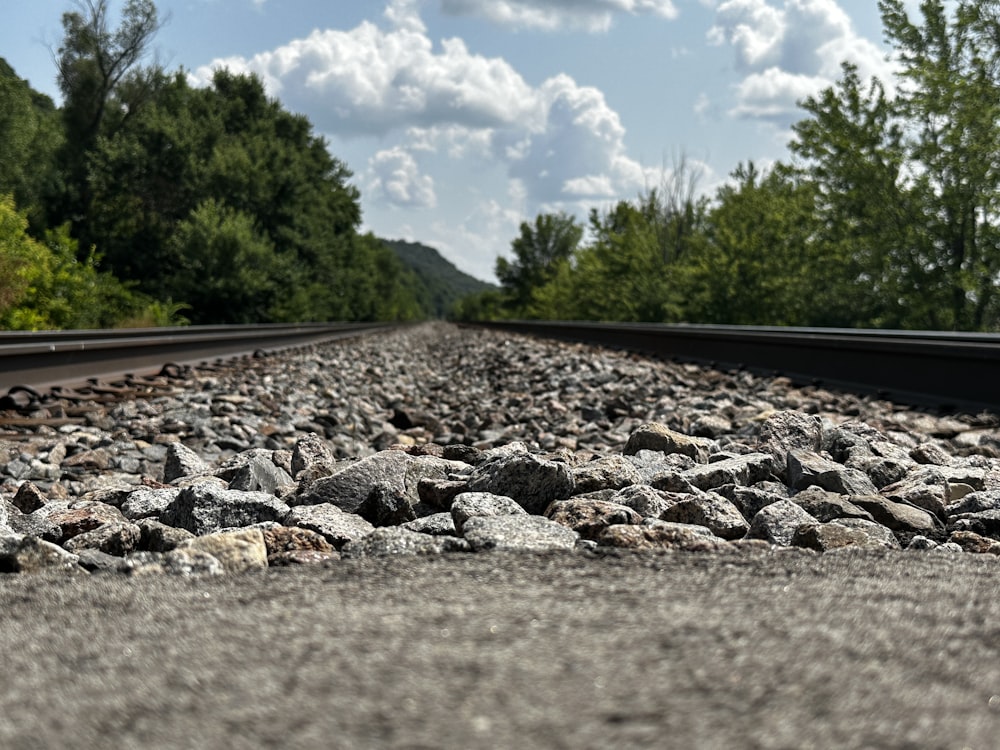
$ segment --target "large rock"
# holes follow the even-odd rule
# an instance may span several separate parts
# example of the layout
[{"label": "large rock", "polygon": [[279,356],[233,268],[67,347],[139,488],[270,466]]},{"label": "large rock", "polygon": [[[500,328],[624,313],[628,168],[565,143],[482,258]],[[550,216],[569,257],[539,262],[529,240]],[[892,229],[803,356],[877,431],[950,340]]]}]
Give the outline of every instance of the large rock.
[{"label": "large rock", "polygon": [[701,466],[697,466],[682,472],[682,477],[694,487],[701,490],[710,490],[729,484],[749,486],[768,479],[771,475],[774,461],[770,455],[762,453],[750,453]]},{"label": "large rock", "polygon": [[610,526],[601,533],[596,540],[599,546],[604,546],[638,550],[652,550],[675,549],[694,551],[715,551],[723,549],[727,542],[711,533],[707,528],[685,524],[666,522],[657,522],[652,524],[634,525],[620,525]]},{"label": "large rock", "polygon": [[642,482],[642,476],[634,464],[622,456],[604,456],[571,469],[575,494],[582,494],[607,489],[617,490],[632,485],[636,485]]},{"label": "large rock", "polygon": [[787,453],[787,482],[793,489],[802,490],[814,485],[829,491],[845,495],[873,495],[878,493],[878,489],[867,475],[861,470],[849,468],[813,452],[795,449]]},{"label": "large rock", "polygon": [[289,504],[300,505],[332,504],[349,513],[355,513],[367,499],[373,487],[380,486],[387,490],[406,493],[406,474],[408,465],[414,460],[404,452],[388,450],[356,461],[337,465],[333,474],[318,479],[299,488],[298,492],[288,498]]},{"label": "large rock", "polygon": [[0,573],[32,573],[52,571],[73,572],[83,572],[78,566],[79,557],[57,545],[32,536],[17,534],[0,535]]},{"label": "large rock", "polygon": [[218,560],[226,573],[232,574],[245,572],[250,570],[267,568],[267,548],[262,530],[258,528],[225,531],[208,534],[191,539],[179,545],[178,550],[194,550],[207,553]]},{"label": "large rock", "polygon": [[173,487],[156,489],[143,487],[137,489],[130,493],[121,505],[121,511],[125,518],[134,521],[144,518],[158,517],[174,501],[181,490]]},{"label": "large rock", "polygon": [[792,546],[802,547],[819,551],[827,551],[849,547],[872,548],[886,548],[885,544],[866,530],[851,527],[835,521],[824,523],[804,524],[796,528],[791,541]]},{"label": "large rock", "polygon": [[553,502],[545,512],[546,517],[575,531],[583,538],[594,540],[609,526],[619,524],[638,524],[642,522],[642,515],[629,507],[608,501],[575,497],[565,500]]},{"label": "large rock", "polygon": [[283,469],[275,465],[271,457],[255,456],[237,471],[229,483],[229,489],[238,490],[247,492],[256,491],[265,492],[269,494],[280,494],[280,490],[294,484],[292,477]]},{"label": "large rock", "polygon": [[468,492],[484,492],[511,497],[527,511],[535,515],[543,513],[552,501],[569,498],[574,492],[572,476],[566,464],[548,460],[526,453],[514,453],[509,455],[500,455],[479,465],[469,477]]},{"label": "large rock", "polygon": [[[927,466],[918,468],[908,474],[904,479],[883,488],[877,493],[895,502],[910,503],[926,510],[941,518],[950,499],[947,480],[939,467]],[[877,494],[875,493],[857,493],[861,494]]]},{"label": "large rock", "polygon": [[782,500],[775,503],[770,504],[760,510],[753,518],[746,536],[752,539],[762,539],[770,543],[782,546],[790,546],[795,533],[798,527],[805,524],[814,524],[818,521],[801,507],[790,500]]},{"label": "large rock", "polygon": [[57,541],[61,544],[78,535],[95,529],[107,523],[123,523],[127,520],[118,508],[96,501],[51,501],[31,514],[59,527],[61,535]]},{"label": "large rock", "polygon": [[287,526],[295,526],[311,530],[320,534],[338,550],[349,542],[361,539],[374,531],[375,527],[368,521],[356,514],[346,513],[336,506],[326,503],[321,504],[298,506],[292,508],[282,521]]},{"label": "large rock", "polygon": [[822,421],[819,417],[795,411],[779,411],[768,416],[761,426],[758,436],[757,450],[772,456],[775,473],[783,477],[786,472],[788,452],[794,449],[800,449],[814,452],[819,450],[823,439]]},{"label": "large rock", "polygon": [[64,543],[64,548],[71,552],[78,553],[85,549],[92,549],[118,557],[122,557],[138,548],[141,537],[141,530],[135,523],[121,521],[106,523],[92,530],[76,535]]},{"label": "large rock", "polygon": [[510,497],[483,492],[465,492],[458,495],[452,504],[450,514],[457,534],[461,536],[465,524],[470,518],[482,516],[517,515],[526,515],[527,511]]},{"label": "large rock", "polygon": [[424,534],[397,527],[381,527],[360,539],[348,543],[340,550],[342,558],[375,557],[402,555],[440,554],[445,552],[468,551],[470,546],[463,540],[452,537]]},{"label": "large rock", "polygon": [[702,526],[708,528],[714,535],[727,540],[739,539],[745,535],[749,528],[747,522],[736,506],[730,501],[716,493],[704,493],[691,495],[667,508],[660,516],[663,521]]},{"label": "large rock", "polygon": [[634,485],[622,489],[609,498],[611,502],[631,508],[644,518],[652,518],[659,519],[664,511],[672,505],[681,500],[685,496],[656,489],[647,485]]},{"label": "large rock", "polygon": [[327,443],[314,432],[299,438],[296,442],[292,452],[291,463],[291,475],[297,478],[303,471],[309,471],[317,473],[331,473],[336,462],[335,456]]},{"label": "large rock", "polygon": [[847,496],[825,490],[819,487],[809,487],[794,495],[791,500],[820,522],[826,522],[839,518],[862,518],[866,520],[877,520],[867,510],[852,502]]},{"label": "large rock", "polygon": [[956,502],[949,504],[945,509],[948,518],[967,513],[975,513],[983,511],[1000,509],[1000,490],[989,490],[969,493],[965,495]]},{"label": "large rock", "polygon": [[894,531],[921,534],[932,533],[943,525],[928,512],[903,503],[898,503],[881,496],[852,496],[851,501],[871,514],[872,520]]},{"label": "large rock", "polygon": [[186,529],[197,535],[202,535],[219,531],[223,529],[248,526],[265,521],[280,521],[289,513],[289,506],[269,493],[257,492],[244,492],[219,488],[212,485],[196,485],[182,489],[175,500],[162,513],[159,520],[168,525]]},{"label": "large rock", "polygon": [[530,552],[543,552],[575,549],[580,537],[578,533],[560,524],[540,516],[528,515],[504,515],[502,516],[479,516],[471,518],[465,523],[463,530],[464,537],[472,549],[477,552],[489,550]]},{"label": "large rock", "polygon": [[211,467],[192,450],[178,441],[168,446],[164,469],[163,482],[170,483],[181,478],[198,476],[211,473]]},{"label": "large rock", "polygon": [[689,457],[700,463],[707,463],[709,455],[709,450],[711,443],[706,439],[689,436],[672,430],[660,423],[648,423],[642,425],[631,433],[623,451],[624,455],[633,455],[642,450],[656,451],[668,454],[678,453]]},{"label": "large rock", "polygon": [[838,524],[847,528],[862,532],[868,536],[870,546],[888,549],[900,549],[901,545],[890,529],[878,523],[858,518],[842,518],[829,522],[833,524]]}]

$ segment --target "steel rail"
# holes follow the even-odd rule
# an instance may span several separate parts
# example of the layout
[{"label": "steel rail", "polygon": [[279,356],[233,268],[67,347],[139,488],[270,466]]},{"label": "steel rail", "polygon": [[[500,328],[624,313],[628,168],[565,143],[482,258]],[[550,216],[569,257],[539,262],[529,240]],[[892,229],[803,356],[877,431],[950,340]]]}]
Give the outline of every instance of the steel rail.
[{"label": "steel rail", "polygon": [[38,390],[69,383],[81,383],[90,378],[108,378],[129,374],[141,375],[154,372],[167,363],[190,364],[276,351],[334,339],[360,335],[394,326],[387,323],[319,323],[290,325],[276,324],[246,326],[205,326],[132,329],[29,332],[0,332],[0,393],[21,385]]},{"label": "steel rail", "polygon": [[713,325],[617,324],[569,321],[487,321],[475,325],[534,335],[644,352],[664,358],[710,364],[725,368],[742,368],[769,375],[784,375],[797,382],[877,396],[901,403],[964,411],[1000,411],[1000,334],[818,328],[753,327]]}]

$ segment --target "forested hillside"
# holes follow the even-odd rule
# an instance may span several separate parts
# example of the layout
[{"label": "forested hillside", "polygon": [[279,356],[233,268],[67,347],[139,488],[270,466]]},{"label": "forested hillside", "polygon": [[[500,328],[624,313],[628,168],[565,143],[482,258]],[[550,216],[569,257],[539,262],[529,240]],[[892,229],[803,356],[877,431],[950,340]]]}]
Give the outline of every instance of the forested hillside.
[{"label": "forested hillside", "polygon": [[62,108],[30,88],[6,63],[0,60],[0,328],[88,327],[179,322],[210,323],[327,320],[387,320],[423,317],[432,312],[420,303],[431,295],[380,239],[360,232],[360,197],[347,166],[334,157],[305,117],[291,113],[266,95],[260,79],[220,71],[208,88],[190,87],[184,74],[143,62],[160,22],[153,0],[127,0],[119,27],[109,28],[108,0],[89,0],[63,15],[64,38],[57,51],[58,81],[63,97]]},{"label": "forested hillside", "polygon": [[418,297],[422,307],[430,312],[434,317],[443,318],[452,313],[456,302],[469,295],[498,290],[496,286],[480,280],[461,271],[443,257],[436,249],[419,243],[400,240],[384,240],[385,244],[392,249],[405,266],[415,274],[420,282]]},{"label": "forested hillside", "polygon": [[635,199],[591,212],[587,227],[566,214],[547,214],[525,223],[512,243],[512,260],[498,258],[496,271],[504,289],[462,300],[462,316],[973,330],[1000,329],[1000,35],[1000,3],[966,0],[955,3],[928,0],[920,4],[920,21],[911,19],[903,0],[879,0],[884,31],[899,67],[894,81],[863,80],[855,68],[845,63],[838,84],[802,102],[803,119],[794,126],[790,160],[762,169],[751,163],[740,165],[713,197],[697,193],[697,172],[681,162],[664,185]]}]

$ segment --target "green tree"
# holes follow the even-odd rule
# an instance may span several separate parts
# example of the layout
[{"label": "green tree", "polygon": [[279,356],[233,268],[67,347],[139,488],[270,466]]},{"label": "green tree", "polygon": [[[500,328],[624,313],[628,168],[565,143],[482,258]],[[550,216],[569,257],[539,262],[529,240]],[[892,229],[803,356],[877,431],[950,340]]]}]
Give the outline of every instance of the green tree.
[{"label": "green tree", "polygon": [[572,216],[565,213],[537,215],[533,225],[526,222],[521,222],[519,235],[511,244],[514,260],[498,257],[495,272],[508,297],[510,307],[521,314],[527,314],[532,298],[532,292],[550,279],[558,263],[569,259],[577,248],[583,236],[583,229]]},{"label": "green tree", "polygon": [[922,24],[911,22],[902,0],[879,0],[885,32],[901,67],[898,107],[905,124],[907,153],[910,163],[908,187],[920,211],[913,218],[919,221],[914,252],[930,275],[933,287],[922,291],[933,295],[939,303],[930,322],[941,328],[980,329],[991,319],[996,325],[996,282],[1000,268],[1000,239],[997,222],[1000,194],[1000,39],[1000,4],[995,0],[960,0],[949,13],[942,0],[925,0],[921,4]]},{"label": "green tree", "polygon": [[92,194],[88,180],[89,159],[100,135],[114,135],[153,95],[153,85],[160,77],[156,67],[145,70],[138,65],[148,53],[150,43],[161,26],[154,0],[126,0],[122,9],[120,25],[113,30],[110,25],[110,0],[76,0],[77,10],[62,14],[64,37],[57,53],[58,82],[65,101],[62,109],[66,138],[61,160],[67,183],[60,221],[73,221],[74,232],[86,251],[95,239],[89,225]]}]

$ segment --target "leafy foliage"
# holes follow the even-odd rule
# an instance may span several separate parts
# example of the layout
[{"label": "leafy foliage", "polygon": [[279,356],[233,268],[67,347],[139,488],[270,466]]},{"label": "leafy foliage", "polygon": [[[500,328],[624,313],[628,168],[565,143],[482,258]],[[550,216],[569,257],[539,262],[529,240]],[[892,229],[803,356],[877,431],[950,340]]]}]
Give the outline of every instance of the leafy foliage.
[{"label": "leafy foliage", "polygon": [[988,330],[1000,326],[1000,82],[1000,3],[996,0],[922,1],[920,24],[909,18],[903,0],[879,0],[883,23],[901,70],[892,97],[879,80],[862,81],[855,66],[844,64],[838,84],[800,103],[807,117],[794,126],[793,161],[762,172],[752,164],[740,165],[710,201],[694,200],[690,178],[676,176],[666,188],[592,216],[588,243],[538,264],[521,261],[526,228],[512,246],[519,260],[511,272],[498,260],[505,293],[498,307],[470,304],[461,309],[510,316],[751,324],[848,326]]}]

